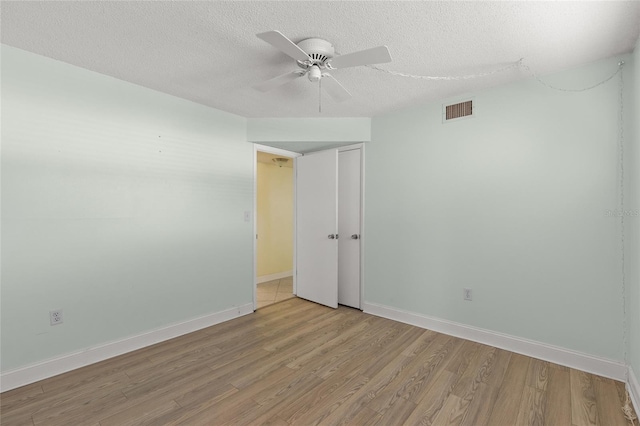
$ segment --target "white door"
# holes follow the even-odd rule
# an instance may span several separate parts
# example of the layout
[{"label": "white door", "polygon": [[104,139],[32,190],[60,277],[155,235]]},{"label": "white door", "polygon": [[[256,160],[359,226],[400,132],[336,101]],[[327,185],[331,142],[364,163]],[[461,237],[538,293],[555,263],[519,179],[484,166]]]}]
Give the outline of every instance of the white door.
[{"label": "white door", "polygon": [[297,220],[296,269],[296,284],[297,296],[317,303],[336,308],[338,303],[338,263],[337,214],[338,154],[336,149],[306,155],[296,158],[296,216]]},{"label": "white door", "polygon": [[340,237],[338,241],[338,300],[340,304],[360,309],[360,246],[361,194],[361,149],[355,149],[339,152],[338,169],[339,182],[338,187],[338,232]]}]

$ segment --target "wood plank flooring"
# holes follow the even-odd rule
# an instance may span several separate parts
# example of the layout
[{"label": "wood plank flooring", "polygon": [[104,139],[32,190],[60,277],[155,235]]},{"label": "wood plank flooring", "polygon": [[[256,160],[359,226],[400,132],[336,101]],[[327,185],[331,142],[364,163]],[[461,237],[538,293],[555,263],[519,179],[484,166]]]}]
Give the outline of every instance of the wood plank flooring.
[{"label": "wood plank flooring", "polygon": [[622,383],[484,345],[456,338],[370,315],[348,308],[331,309],[298,299],[290,299],[259,310],[255,313],[131,353],[0,394],[0,424],[5,425],[199,425],[312,425],[320,424],[383,425],[604,425],[628,425],[620,410],[625,389]]}]

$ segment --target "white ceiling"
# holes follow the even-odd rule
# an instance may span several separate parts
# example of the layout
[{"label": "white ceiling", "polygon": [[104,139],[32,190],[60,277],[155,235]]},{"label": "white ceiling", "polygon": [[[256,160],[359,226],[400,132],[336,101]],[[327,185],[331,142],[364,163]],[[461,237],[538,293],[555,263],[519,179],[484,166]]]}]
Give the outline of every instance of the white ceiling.
[{"label": "white ceiling", "polygon": [[248,117],[370,117],[396,109],[474,91],[527,77],[526,71],[518,69],[474,80],[433,82],[394,76],[364,67],[337,70],[332,73],[354,96],[340,105],[323,95],[322,113],[318,114],[318,87],[304,78],[267,93],[257,92],[251,85],[295,69],[294,61],[254,35],[259,32],[278,30],[296,42],[309,37],[326,38],[342,54],[380,45],[389,46],[394,61],[380,67],[406,73],[436,75],[459,75],[480,73],[500,68],[521,58],[537,73],[546,74],[632,51],[640,33],[640,1],[531,2],[527,1],[496,2],[356,1],[261,1],[201,2],[189,1],[17,2],[1,1],[1,35],[3,43],[226,111]]}]

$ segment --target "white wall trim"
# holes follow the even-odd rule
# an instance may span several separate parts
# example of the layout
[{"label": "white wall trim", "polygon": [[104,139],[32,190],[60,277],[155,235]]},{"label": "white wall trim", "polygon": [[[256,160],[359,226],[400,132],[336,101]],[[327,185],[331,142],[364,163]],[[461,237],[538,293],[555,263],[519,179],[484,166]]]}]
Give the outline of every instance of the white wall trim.
[{"label": "white wall trim", "polygon": [[254,312],[253,303],[243,305],[174,324],[122,339],[91,347],[72,353],[4,372],[0,376],[0,392],[7,391],[50,377],[92,364],[186,334],[217,324]]},{"label": "white wall trim", "polygon": [[551,362],[620,381],[624,381],[626,367],[624,363],[587,354],[560,347],[475,327],[455,322],[406,311],[391,307],[366,302],[362,305],[364,312],[370,314],[421,327],[445,334],[507,350],[535,358]]},{"label": "white wall trim", "polygon": [[257,277],[256,280],[257,284],[258,284],[278,279],[280,279],[293,276],[293,270],[288,270],[290,271],[286,271]]},{"label": "white wall trim", "polygon": [[640,415],[640,383],[631,366],[629,366],[629,381],[627,384],[627,389],[630,395],[632,403],[634,407],[636,414]]}]

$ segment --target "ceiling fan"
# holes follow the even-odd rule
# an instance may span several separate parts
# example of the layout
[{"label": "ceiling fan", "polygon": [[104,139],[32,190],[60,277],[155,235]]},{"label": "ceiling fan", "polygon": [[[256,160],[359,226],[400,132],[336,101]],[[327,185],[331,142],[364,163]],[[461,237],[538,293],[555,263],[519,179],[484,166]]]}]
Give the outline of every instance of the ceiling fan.
[{"label": "ceiling fan", "polygon": [[265,41],[296,60],[297,65],[300,69],[278,76],[254,86],[258,90],[266,92],[289,82],[306,75],[311,82],[322,82],[322,86],[334,101],[339,102],[349,99],[351,95],[327,70],[391,62],[391,57],[388,49],[385,45],[343,55],[336,56],[333,45],[324,39],[316,38],[308,38],[296,44],[277,30],[257,34],[257,37]]}]

